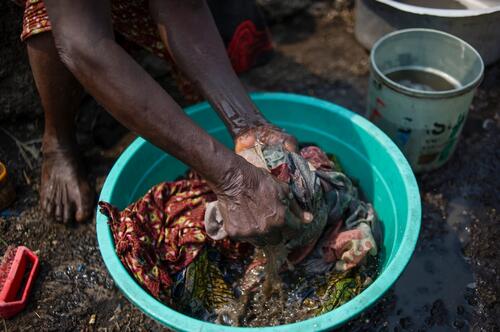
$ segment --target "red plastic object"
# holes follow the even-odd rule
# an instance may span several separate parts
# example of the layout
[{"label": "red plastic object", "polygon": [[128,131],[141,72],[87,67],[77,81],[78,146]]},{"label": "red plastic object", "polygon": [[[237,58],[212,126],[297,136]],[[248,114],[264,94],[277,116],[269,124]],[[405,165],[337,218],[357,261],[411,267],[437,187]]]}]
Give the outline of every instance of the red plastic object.
[{"label": "red plastic object", "polygon": [[[5,271],[7,275],[2,286],[0,283],[0,317],[6,319],[12,317],[24,309],[27,303],[28,295],[32,287],[39,268],[39,258],[30,250],[23,246],[18,246],[14,258],[11,262],[4,262],[9,265]],[[3,265],[2,269],[6,267]]]}]

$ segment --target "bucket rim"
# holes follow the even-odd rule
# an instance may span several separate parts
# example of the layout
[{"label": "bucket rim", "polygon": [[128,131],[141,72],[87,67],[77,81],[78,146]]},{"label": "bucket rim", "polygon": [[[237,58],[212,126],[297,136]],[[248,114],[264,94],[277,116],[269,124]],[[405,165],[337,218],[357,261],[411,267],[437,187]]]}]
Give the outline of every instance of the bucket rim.
[{"label": "bucket rim", "polygon": [[500,12],[500,5],[491,6],[491,7],[471,9],[470,8],[464,9],[457,9],[435,8],[421,6],[409,4],[404,3],[392,0],[374,0],[380,3],[390,6],[399,10],[405,12],[422,15],[426,15],[440,17],[458,18],[465,17],[470,17],[490,14]]},{"label": "bucket rim", "polygon": [[[484,76],[484,70],[485,66],[482,57],[476,49],[464,40],[452,34],[440,30],[424,28],[408,28],[394,31],[385,35],[377,40],[373,46],[370,53],[370,67],[374,75],[381,80],[388,86],[393,89],[404,94],[414,97],[423,97],[433,99],[459,96],[467,93],[479,86]],[[480,70],[477,76],[467,84],[460,87],[449,90],[439,91],[427,91],[410,88],[400,84],[387,77],[379,68],[375,60],[376,51],[382,43],[395,36],[414,32],[421,32],[441,35],[456,41],[462,44],[475,54],[480,64]]]},{"label": "bucket rim", "polygon": [[[117,286],[128,299],[142,311],[152,318],[164,325],[178,331],[230,332],[243,331],[253,332],[316,331],[328,331],[345,323],[349,320],[357,316],[380,299],[383,295],[397,280],[409,262],[416,246],[421,224],[421,201],[418,185],[414,174],[408,162],[399,149],[386,134],[373,124],[363,117],[338,105],[317,98],[295,94],[275,92],[251,93],[252,100],[257,101],[274,100],[281,100],[313,106],[330,111],[350,120],[355,125],[368,132],[373,139],[386,148],[388,154],[395,164],[400,174],[405,187],[406,201],[408,208],[407,222],[399,247],[394,254],[393,260],[387,265],[382,273],[360,294],[342,306],[319,316],[295,323],[277,326],[259,327],[235,327],[220,325],[196,319],[178,312],[157,300],[139,285],[126,269],[115,252],[113,236],[109,227],[107,219],[97,208],[96,221],[96,229],[99,247],[104,263]],[[108,175],[101,192],[99,200],[110,201],[117,180],[128,160],[138,149],[150,143],[139,137],[122,153]],[[207,109],[208,102],[203,102],[185,109],[189,116]]]}]

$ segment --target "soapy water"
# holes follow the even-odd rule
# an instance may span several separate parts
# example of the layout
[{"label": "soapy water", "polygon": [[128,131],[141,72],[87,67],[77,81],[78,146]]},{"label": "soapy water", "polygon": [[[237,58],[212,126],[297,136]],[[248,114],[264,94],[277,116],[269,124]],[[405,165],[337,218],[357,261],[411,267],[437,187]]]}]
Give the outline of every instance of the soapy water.
[{"label": "soapy water", "polygon": [[[378,257],[368,256],[365,263],[348,271],[339,272],[333,269],[334,264],[325,273],[318,273],[309,267],[312,258],[307,258],[304,262],[273,277],[267,275],[266,267],[262,265],[252,270],[250,278],[258,281],[257,286],[250,291],[242,293],[240,289],[242,274],[230,276],[223,272],[224,278],[241,281],[232,284],[232,290],[235,296],[226,296],[224,304],[212,310],[199,310],[200,306],[192,305],[193,301],[191,297],[189,305],[177,309],[186,314],[198,319],[225,325],[254,327],[273,326],[288,324],[314,317],[331,311],[352,299],[369,286],[378,275],[379,271]],[[225,262],[221,270],[232,271],[240,271],[244,269],[245,262]],[[264,258],[267,251],[257,249],[253,257]],[[269,293],[267,283],[271,279],[273,283],[273,292]],[[220,296],[221,292],[216,292],[216,297]],[[243,279],[249,279],[246,275]]]},{"label": "soapy water", "polygon": [[324,274],[311,274],[303,266],[299,266],[295,269],[281,274],[281,291],[273,294],[269,299],[265,293],[264,287],[260,286],[247,301],[244,313],[240,319],[241,325],[250,327],[271,326],[293,323],[317,316],[331,311],[352,299],[364,289],[371,284],[378,274],[378,262],[376,257],[367,257],[367,263],[345,272],[330,271]]}]

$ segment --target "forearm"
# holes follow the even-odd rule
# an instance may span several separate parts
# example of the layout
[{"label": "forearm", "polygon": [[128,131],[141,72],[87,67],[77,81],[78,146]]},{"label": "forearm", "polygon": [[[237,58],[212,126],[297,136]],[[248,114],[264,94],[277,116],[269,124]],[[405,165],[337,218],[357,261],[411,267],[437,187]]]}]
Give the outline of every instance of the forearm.
[{"label": "forearm", "polygon": [[247,129],[268,123],[249,97],[239,79],[232,68],[222,41],[206,2],[201,0],[194,1],[176,1],[152,2],[152,11],[158,24],[163,39],[168,46],[170,53],[178,67],[194,82],[224,121],[231,133],[235,136]]},{"label": "forearm", "polygon": [[[53,33],[57,43],[60,47],[62,59],[88,92],[115,117],[130,129],[195,169],[208,180],[215,184],[222,182],[230,169],[241,164],[240,158],[197,126],[181,109],[165,91],[112,39],[112,34],[105,31],[87,32],[85,40],[79,41],[77,36],[71,35],[71,28],[65,29],[64,19],[59,20],[58,15],[52,15]],[[61,46],[65,44],[64,38],[73,39],[69,47]]]}]

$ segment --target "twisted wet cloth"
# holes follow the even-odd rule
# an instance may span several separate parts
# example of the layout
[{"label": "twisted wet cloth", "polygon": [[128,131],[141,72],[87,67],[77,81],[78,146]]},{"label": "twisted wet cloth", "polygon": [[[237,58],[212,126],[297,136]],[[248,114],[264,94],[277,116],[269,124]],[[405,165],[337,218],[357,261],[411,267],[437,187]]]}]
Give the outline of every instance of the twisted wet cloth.
[{"label": "twisted wet cloth", "polygon": [[[287,226],[294,231],[289,233],[289,237],[284,239],[285,254],[291,253],[295,248],[302,255],[293,255],[293,263],[297,263],[307,256],[322,235],[325,228],[329,228],[326,236],[321,240],[321,252],[315,254],[326,263],[336,262],[335,268],[339,271],[345,271],[359,264],[368,252],[373,255],[377,255],[377,247],[372,232],[372,228],[376,228],[376,218],[372,205],[359,200],[358,192],[350,180],[321,149],[315,146],[309,146],[301,149],[300,153],[290,152],[281,145],[264,145],[257,142],[254,146],[239,153],[248,161],[258,167],[266,169],[279,180],[290,185],[292,195],[292,199],[296,200],[301,208],[315,216],[311,223],[298,223],[292,218],[287,218]],[[215,241],[226,237],[221,216],[217,206],[217,200],[207,204],[207,209],[205,215],[205,225],[208,235]],[[326,264],[322,270],[328,269]]]}]

